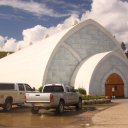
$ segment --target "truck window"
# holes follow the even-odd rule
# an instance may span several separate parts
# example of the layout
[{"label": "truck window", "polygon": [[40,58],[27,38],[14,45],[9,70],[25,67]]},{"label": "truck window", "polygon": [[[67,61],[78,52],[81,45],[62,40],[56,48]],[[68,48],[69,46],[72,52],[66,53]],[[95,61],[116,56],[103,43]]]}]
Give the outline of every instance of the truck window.
[{"label": "truck window", "polygon": [[76,92],[74,88],[70,88],[70,92]]},{"label": "truck window", "polygon": [[24,85],[22,84],[18,84],[20,92],[21,91],[25,91]]},{"label": "truck window", "polygon": [[44,93],[57,92],[64,92],[64,90],[62,86],[55,86],[51,85],[53,86],[45,86],[43,90]]},{"label": "truck window", "polygon": [[72,86],[68,86],[67,88],[66,86],[66,91],[69,92],[76,92],[74,88]]},{"label": "truck window", "polygon": [[2,83],[0,85],[0,90],[14,90],[14,84],[10,84]]},{"label": "truck window", "polygon": [[32,91],[32,88],[27,84],[25,84],[26,90],[27,91]]},{"label": "truck window", "polygon": [[67,86],[66,88],[67,92],[70,92],[70,90]]}]

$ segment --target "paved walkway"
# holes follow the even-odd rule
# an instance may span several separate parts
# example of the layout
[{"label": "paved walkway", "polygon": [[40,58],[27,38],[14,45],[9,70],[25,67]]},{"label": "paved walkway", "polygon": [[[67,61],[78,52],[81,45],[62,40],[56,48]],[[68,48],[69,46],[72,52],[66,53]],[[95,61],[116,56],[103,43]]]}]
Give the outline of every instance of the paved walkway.
[{"label": "paved walkway", "polygon": [[111,102],[115,102],[119,103],[119,104],[99,113],[98,113],[92,118],[93,122],[94,125],[88,128],[128,128],[128,99],[124,99],[122,100],[114,100]]}]

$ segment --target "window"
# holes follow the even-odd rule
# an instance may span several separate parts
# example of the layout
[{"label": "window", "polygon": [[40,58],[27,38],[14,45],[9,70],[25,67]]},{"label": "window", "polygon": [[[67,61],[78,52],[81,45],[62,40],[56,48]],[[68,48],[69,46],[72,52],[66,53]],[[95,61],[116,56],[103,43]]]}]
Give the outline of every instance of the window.
[{"label": "window", "polygon": [[0,85],[0,90],[14,90],[14,84],[10,84],[2,83]]},{"label": "window", "polygon": [[75,90],[72,86],[70,89],[70,92],[75,92]]},{"label": "window", "polygon": [[22,84],[18,84],[20,92],[21,91],[25,91],[24,85]]},{"label": "window", "polygon": [[26,90],[27,91],[32,91],[32,88],[27,84],[25,84]]},{"label": "window", "polygon": [[75,89],[73,87],[69,86],[70,87],[66,87],[67,92],[75,92]]},{"label": "window", "polygon": [[64,92],[63,87],[61,86],[54,86],[54,87],[53,91],[56,92]]},{"label": "window", "polygon": [[53,86],[45,86],[43,90],[44,93],[53,92],[64,92],[64,90],[62,86],[57,86],[51,85]]},{"label": "window", "polygon": [[67,86],[66,88],[67,92],[70,92],[69,88]]}]

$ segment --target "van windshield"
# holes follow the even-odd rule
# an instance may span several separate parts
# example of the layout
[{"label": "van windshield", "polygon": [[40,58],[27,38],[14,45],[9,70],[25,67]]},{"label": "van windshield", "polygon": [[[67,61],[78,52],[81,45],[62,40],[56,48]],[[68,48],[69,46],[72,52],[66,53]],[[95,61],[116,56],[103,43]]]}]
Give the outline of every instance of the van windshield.
[{"label": "van windshield", "polygon": [[14,90],[14,84],[12,84],[0,83],[0,90]]},{"label": "van windshield", "polygon": [[64,90],[62,86],[55,86],[51,85],[53,86],[45,86],[43,90],[44,93],[57,92],[64,92]]}]

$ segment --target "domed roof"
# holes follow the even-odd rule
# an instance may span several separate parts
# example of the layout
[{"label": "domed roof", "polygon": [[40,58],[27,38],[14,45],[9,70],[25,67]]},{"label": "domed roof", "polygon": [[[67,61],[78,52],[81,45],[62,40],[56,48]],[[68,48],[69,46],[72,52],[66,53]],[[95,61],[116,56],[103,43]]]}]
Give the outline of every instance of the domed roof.
[{"label": "domed roof", "polygon": [[122,51],[117,41],[107,31],[97,23],[95,21],[91,20],[87,20],[71,27],[60,32],[52,36],[46,38],[37,43],[30,46],[8,56],[1,59],[0,60],[0,73],[1,79],[0,77],[0,82],[21,82],[30,84],[32,86],[38,86],[38,87],[42,85],[43,81],[47,75],[47,71],[49,67],[51,64],[52,59],[56,52],[59,48],[61,44],[63,44],[64,41],[73,34],[84,27],[85,27],[91,24],[95,26],[112,39],[115,44],[115,48],[118,47],[116,48],[120,49],[121,53],[125,56]]}]

